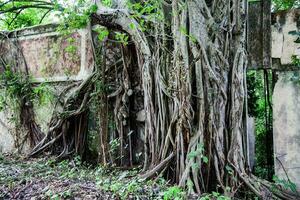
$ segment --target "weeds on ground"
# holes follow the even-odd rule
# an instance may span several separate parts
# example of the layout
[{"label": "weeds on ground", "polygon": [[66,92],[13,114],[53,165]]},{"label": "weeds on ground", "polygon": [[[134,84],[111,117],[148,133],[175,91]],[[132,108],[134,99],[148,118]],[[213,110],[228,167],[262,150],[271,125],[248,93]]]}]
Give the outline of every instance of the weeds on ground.
[{"label": "weeds on ground", "polygon": [[81,190],[89,190],[101,193],[105,193],[110,197],[107,199],[162,199],[166,200],[175,199],[185,199],[185,194],[183,190],[177,187],[171,187],[162,177],[155,180],[144,180],[139,178],[140,168],[135,168],[131,170],[121,171],[122,170],[108,168],[97,166],[91,166],[81,161],[79,157],[69,160],[65,160],[57,163],[54,158],[42,158],[25,160],[19,157],[0,156],[0,199],[9,197],[8,194],[20,193],[15,191],[23,191],[35,183],[35,187],[40,187],[38,193],[40,198],[51,199],[69,199],[75,196]]}]

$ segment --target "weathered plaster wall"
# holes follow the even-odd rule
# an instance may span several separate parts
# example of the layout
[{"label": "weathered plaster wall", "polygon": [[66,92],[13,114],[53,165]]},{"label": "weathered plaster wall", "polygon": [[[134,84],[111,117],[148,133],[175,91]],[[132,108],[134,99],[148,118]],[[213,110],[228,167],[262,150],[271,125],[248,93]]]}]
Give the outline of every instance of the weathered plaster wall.
[{"label": "weathered plaster wall", "polygon": [[[74,32],[68,35],[62,34],[56,31],[56,25],[44,25],[20,30],[9,33],[5,33],[8,38],[0,43],[0,57],[8,61],[14,66],[16,63],[16,48],[20,49],[23,55],[18,63],[18,67],[25,70],[25,65],[36,83],[47,82],[50,84],[52,92],[58,95],[69,81],[77,81],[82,80],[88,76],[92,71],[93,65],[93,60],[90,33],[87,29],[82,29]],[[0,113],[0,153],[9,152],[16,152],[16,139],[24,138],[26,131],[20,131],[19,138],[16,138],[16,128],[10,116],[19,114],[6,109]],[[46,132],[54,108],[53,101],[45,105],[34,105],[36,120],[43,131]],[[26,153],[29,149],[29,146],[26,142],[20,152]]]},{"label": "weathered plaster wall", "polygon": [[9,58],[7,60],[13,60],[13,55],[14,49],[18,48],[23,55],[24,60],[19,67],[23,68],[27,65],[29,72],[36,80],[41,82],[46,80],[51,81],[82,80],[92,71],[93,61],[93,57],[91,51],[90,32],[86,29],[81,29],[67,35],[61,33],[56,31],[56,25],[45,25],[32,28],[23,29],[18,31],[7,34],[11,41],[5,40],[0,46],[0,56]]},{"label": "weathered plaster wall", "polygon": [[300,119],[300,87],[299,82],[295,82],[291,81],[292,77],[295,76],[295,72],[282,72],[278,74],[279,78],[275,86],[273,96],[273,113],[274,117],[273,126],[274,141],[275,161],[275,170],[277,175],[282,178],[286,180],[286,176],[283,169],[285,169],[293,182],[300,186]]},{"label": "weathered plaster wall", "polygon": [[[14,137],[17,136],[14,134],[16,130],[13,123],[12,124],[11,117],[13,117],[13,116],[11,112],[6,110],[7,111],[1,112],[0,113],[0,140],[1,138],[0,147],[0,153],[4,152],[8,152],[13,153],[17,151],[16,147],[19,142],[21,142],[22,139],[25,138],[25,134],[24,132],[20,130],[20,137],[18,138]],[[22,149],[23,152],[25,152],[29,150],[29,146],[28,143],[24,143],[21,149]]]},{"label": "weathered plaster wall", "polygon": [[[284,11],[277,13],[272,16],[273,17],[272,32],[272,56],[273,60],[275,59],[279,59],[280,63],[278,64],[283,65],[291,65],[292,63],[292,56],[295,55],[299,57],[300,55],[300,43],[295,43],[296,39],[297,41],[297,36],[290,34],[291,31],[297,31],[299,30],[300,20],[299,18],[300,14],[300,10],[294,9],[296,10],[291,10],[288,12]],[[272,67],[279,68],[280,68],[280,66],[276,66],[277,63],[273,63],[276,64]]]},{"label": "weathered plaster wall", "polygon": [[253,169],[255,164],[255,119],[252,117],[248,117],[247,122],[247,136],[248,150],[249,164],[251,169]]},{"label": "weathered plaster wall", "polygon": [[295,55],[299,58],[300,54],[300,45],[294,42],[297,40],[297,36],[290,34],[291,31],[299,31],[300,14],[300,10],[292,10],[288,12],[282,12],[274,14],[273,18],[272,33],[272,47],[273,69],[277,70],[278,79],[275,85],[273,95],[273,126],[274,148],[275,173],[282,179],[287,179],[284,170],[285,169],[291,181],[297,184],[299,191],[300,185],[300,111],[300,89],[299,74],[300,72],[299,67],[295,66],[292,61],[292,56]]},{"label": "weathered plaster wall", "polygon": [[[37,83],[46,82],[50,84],[52,92],[56,95],[58,95],[73,82],[78,82],[85,79],[93,70],[94,62],[91,41],[91,35],[93,38],[97,54],[100,46],[105,58],[105,65],[100,65],[106,67],[107,77],[106,84],[108,85],[109,99],[108,108],[109,123],[110,139],[117,139],[119,132],[117,131],[122,130],[122,134],[129,135],[132,139],[131,145],[135,147],[132,151],[132,162],[138,162],[143,159],[140,155],[143,150],[143,144],[141,141],[143,137],[145,114],[143,103],[144,101],[137,58],[133,56],[129,56],[131,52],[135,51],[134,47],[130,44],[124,47],[118,42],[111,40],[104,42],[99,41],[96,33],[91,34],[88,30],[78,30],[69,35],[62,35],[55,31],[55,26],[48,25],[44,26],[25,29],[6,34],[11,39],[0,43],[0,57],[5,59],[12,66],[16,66],[23,71],[27,69]],[[16,137],[16,129],[15,124],[10,122],[7,113],[1,112],[0,118],[0,152],[16,152],[16,140],[22,136]],[[99,114],[97,108],[93,107],[94,102],[100,103],[95,99],[90,105],[88,127],[88,147],[90,151],[88,156],[94,157],[97,159],[99,147]],[[54,111],[54,101],[44,105],[34,104],[35,120],[45,134],[48,130],[48,126]],[[26,153],[29,149],[26,142],[21,152]],[[123,62],[130,63],[124,71]],[[26,136],[26,129],[20,132]],[[128,77],[127,83],[122,77]],[[16,44],[20,50],[16,52]],[[0,59],[0,73],[2,68]],[[12,114],[12,111],[4,111]],[[20,114],[16,111],[15,115]],[[93,28],[97,28],[96,24]]]}]

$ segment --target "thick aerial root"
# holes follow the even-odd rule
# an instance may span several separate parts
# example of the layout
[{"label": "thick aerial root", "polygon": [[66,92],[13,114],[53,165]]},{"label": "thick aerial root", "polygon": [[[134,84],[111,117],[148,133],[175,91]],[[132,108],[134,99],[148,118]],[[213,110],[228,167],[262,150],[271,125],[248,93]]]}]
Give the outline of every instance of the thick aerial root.
[{"label": "thick aerial root", "polygon": [[[88,107],[88,102],[90,98],[90,92],[91,94],[93,84],[92,83],[95,74],[93,74],[79,85],[77,89],[68,97],[63,106],[63,111],[60,113],[53,116],[50,123],[49,129],[47,133],[43,139],[36,145],[28,155],[30,157],[39,154],[53,146],[55,146],[58,141],[62,141],[63,146],[63,150],[59,154],[59,158],[63,157],[69,152],[68,147],[69,145],[66,140],[71,141],[75,139],[77,134],[78,135],[84,134],[85,131],[83,127],[86,126],[81,123],[87,123],[83,120],[80,120],[82,116]],[[78,128],[79,133],[75,131],[69,136],[70,123],[73,126],[78,126],[83,128],[82,129]],[[82,138],[77,138],[75,144],[81,143]],[[76,153],[82,153],[83,149]],[[78,151],[78,146],[75,150]]]},{"label": "thick aerial root", "polygon": [[157,176],[163,169],[167,167],[170,162],[174,157],[174,153],[171,153],[170,155],[159,164],[157,165],[152,169],[148,171],[147,172],[147,173],[141,175],[140,177],[144,179],[152,178],[153,176]]}]

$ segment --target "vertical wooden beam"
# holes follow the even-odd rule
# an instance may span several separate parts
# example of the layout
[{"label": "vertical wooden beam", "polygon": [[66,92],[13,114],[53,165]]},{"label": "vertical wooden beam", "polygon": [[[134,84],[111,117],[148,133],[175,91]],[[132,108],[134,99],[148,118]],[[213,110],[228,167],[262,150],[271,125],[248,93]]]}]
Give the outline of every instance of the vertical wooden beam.
[{"label": "vertical wooden beam", "polygon": [[263,21],[262,25],[263,25],[262,29],[263,39],[262,37],[263,47],[263,67],[266,68],[270,68],[272,67],[271,56],[271,43],[272,39],[271,30],[271,0],[263,0],[262,3],[263,12],[262,15],[262,21]]},{"label": "vertical wooden beam", "polygon": [[261,65],[263,51],[262,53],[262,38],[261,34],[262,26],[262,5],[261,1],[248,1],[247,25],[247,47],[249,63],[248,69],[256,69],[260,67]]},{"label": "vertical wooden beam", "polygon": [[249,64],[248,69],[262,69],[271,68],[271,0],[248,0],[247,26],[247,48],[249,55]]}]

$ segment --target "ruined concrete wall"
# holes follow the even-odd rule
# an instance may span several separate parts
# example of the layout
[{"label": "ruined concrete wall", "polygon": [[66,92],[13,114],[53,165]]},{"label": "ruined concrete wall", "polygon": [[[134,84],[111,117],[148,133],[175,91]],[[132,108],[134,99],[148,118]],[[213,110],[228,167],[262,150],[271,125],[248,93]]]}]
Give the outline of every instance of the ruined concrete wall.
[{"label": "ruined concrete wall", "polygon": [[247,122],[247,134],[248,142],[247,140],[248,146],[247,144],[248,148],[249,165],[250,167],[252,171],[255,165],[255,118],[251,117],[248,117]]},{"label": "ruined concrete wall", "polygon": [[42,82],[46,80],[51,82],[56,81],[77,80],[81,80],[91,73],[93,64],[93,60],[90,36],[90,32],[86,29],[78,30],[70,34],[63,34],[60,32],[56,31],[57,25],[49,25],[39,26],[20,30],[6,34],[9,39],[4,40],[1,45],[0,56],[8,58],[8,60],[13,60],[14,52],[17,47],[24,58],[21,62],[19,67],[24,68],[26,64],[30,73],[37,81]]},{"label": "ruined concrete wall", "polygon": [[292,65],[292,56],[294,55],[300,57],[300,44],[294,42],[297,40],[297,36],[289,33],[295,31],[299,31],[300,21],[299,16],[300,18],[300,10],[294,9],[296,10],[284,11],[280,12],[273,15],[272,34],[272,52],[273,64],[273,68],[278,69],[285,70],[286,65]]},{"label": "ruined concrete wall", "polygon": [[[39,83],[48,82],[54,95],[58,95],[70,81],[79,81],[85,79],[93,71],[93,58],[91,41],[90,36],[90,32],[86,29],[77,30],[70,34],[63,34],[56,31],[57,25],[46,25],[23,29],[13,32],[3,34],[2,42],[0,42],[0,57],[7,61],[7,65],[18,65],[17,67],[23,70],[28,70],[29,74],[33,77],[33,81]],[[0,113],[0,153],[8,152],[11,153],[17,151],[16,144],[20,142],[15,140],[25,140],[26,130],[18,130],[11,118],[12,116],[19,114],[7,109]],[[36,117],[36,121],[44,132],[46,131],[54,109],[54,102],[50,102],[45,105],[34,105]],[[24,153],[30,149],[27,141],[19,150]],[[15,134],[17,130],[20,134]],[[20,58],[16,59],[16,55]],[[19,49],[18,54],[16,51]]]},{"label": "ruined concrete wall", "polygon": [[[99,104],[102,103],[94,90],[90,97],[88,113],[87,148],[89,159],[96,160],[99,152],[99,137],[101,129],[100,119],[102,112],[107,114],[109,137],[109,141],[113,141],[115,146],[113,148],[111,161],[115,164],[124,163],[131,165],[139,163],[143,160],[142,154],[143,150],[144,126],[145,116],[143,90],[141,77],[141,73],[136,55],[136,50],[134,44],[129,44],[125,45],[115,39],[115,34],[112,30],[107,41],[99,41],[96,31],[92,33],[85,29],[79,30],[67,35],[55,31],[56,26],[50,25],[31,28],[21,30],[7,34],[9,40],[4,38],[4,42],[0,43],[0,57],[4,59],[13,66],[17,66],[18,70],[28,71],[34,79],[33,81],[37,83],[47,82],[50,87],[52,92],[57,96],[66,88],[74,82],[80,82],[85,79],[91,74],[95,63],[97,63],[99,70],[103,70],[104,75],[101,75],[102,80],[95,80],[95,86],[99,91],[105,87],[104,94],[107,95],[108,100],[106,108],[106,112],[99,110]],[[10,121],[7,113],[19,114],[19,112],[14,113],[10,110],[6,110],[0,114],[0,152],[15,152],[18,141],[26,136],[26,130],[20,130]],[[44,105],[34,104],[35,120],[45,134],[48,130],[48,126],[54,111],[62,106],[55,107],[56,101]],[[30,149],[27,142],[21,149],[21,153],[26,153]],[[97,58],[105,60],[105,63],[99,63],[101,60],[94,61],[93,53],[95,53]],[[92,39],[95,46],[95,52],[92,51]],[[122,154],[117,150],[122,148]],[[92,27],[97,30],[98,25]],[[0,61],[0,74],[1,72],[1,59]],[[70,96],[68,92],[64,97]],[[14,49],[17,45],[18,50]]]},{"label": "ruined concrete wall", "polygon": [[296,183],[299,190],[300,186],[300,111],[300,81],[300,71],[299,66],[295,65],[292,60],[292,56],[300,57],[300,45],[294,42],[297,40],[297,36],[289,34],[292,31],[299,31],[299,22],[300,10],[291,10],[273,14],[272,37],[272,48],[273,68],[276,72],[278,79],[275,85],[273,95],[273,120],[274,148],[275,174],[282,179],[287,179],[286,175],[284,171],[285,169],[292,182]]},{"label": "ruined concrete wall", "polygon": [[300,186],[300,119],[300,87],[299,82],[293,82],[292,79],[296,72],[282,72],[278,74],[279,78],[275,86],[273,96],[273,108],[274,122],[273,127],[274,139],[275,161],[275,167],[276,175],[283,179],[287,178],[284,171],[285,169],[293,182]]}]

